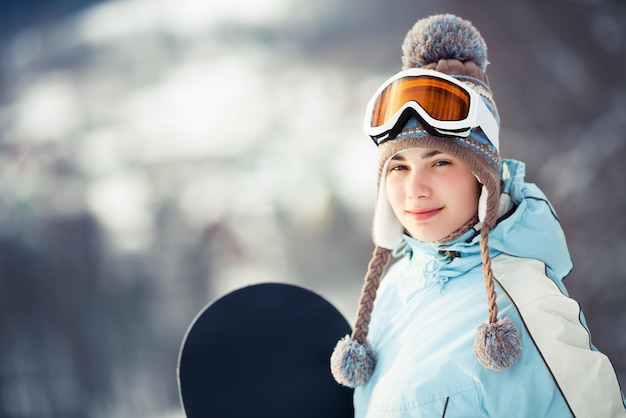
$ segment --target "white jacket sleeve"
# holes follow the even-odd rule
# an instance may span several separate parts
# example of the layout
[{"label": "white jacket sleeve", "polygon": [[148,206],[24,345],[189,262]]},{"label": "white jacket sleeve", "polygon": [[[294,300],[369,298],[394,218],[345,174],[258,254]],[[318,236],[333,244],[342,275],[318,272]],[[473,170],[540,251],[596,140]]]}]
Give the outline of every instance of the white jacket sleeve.
[{"label": "white jacket sleeve", "polygon": [[563,294],[555,283],[545,275],[545,265],[537,260],[521,259],[505,255],[501,255],[494,258],[492,266],[496,280],[512,300],[520,314],[526,328],[571,410],[577,418],[626,417],[626,410],[616,374],[608,358],[604,355],[591,347],[589,332],[582,322],[580,308],[577,302]]}]

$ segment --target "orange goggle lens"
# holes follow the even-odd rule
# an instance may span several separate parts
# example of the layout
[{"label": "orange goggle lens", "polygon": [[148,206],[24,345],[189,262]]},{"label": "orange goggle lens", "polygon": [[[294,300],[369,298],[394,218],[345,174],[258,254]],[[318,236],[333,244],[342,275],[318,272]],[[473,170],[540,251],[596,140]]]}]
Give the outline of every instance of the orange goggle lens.
[{"label": "orange goggle lens", "polygon": [[411,101],[415,102],[434,119],[441,121],[461,121],[468,117],[470,105],[470,94],[461,87],[445,80],[427,75],[420,76],[407,77],[396,80],[386,87],[379,95],[374,104],[371,119],[371,127],[377,127],[385,124],[407,103]]}]

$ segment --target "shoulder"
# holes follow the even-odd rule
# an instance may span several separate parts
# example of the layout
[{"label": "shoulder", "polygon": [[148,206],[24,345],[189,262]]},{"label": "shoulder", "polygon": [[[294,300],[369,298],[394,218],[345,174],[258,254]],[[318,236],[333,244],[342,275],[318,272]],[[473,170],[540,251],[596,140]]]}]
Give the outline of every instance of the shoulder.
[{"label": "shoulder", "polygon": [[530,258],[516,257],[505,254],[501,254],[493,259],[492,266],[494,277],[497,282],[509,296],[518,307],[524,306],[532,302],[545,297],[554,296],[564,296],[564,293],[556,282],[549,278],[546,269],[546,265],[541,261]]},{"label": "shoulder", "polygon": [[[534,346],[551,374],[557,387],[575,416],[626,416],[619,385],[615,372],[609,359],[592,346],[590,333],[578,303],[566,295],[556,283],[547,276],[545,264],[538,260],[514,257],[503,254],[494,258],[492,264],[495,279],[509,298],[520,317],[522,326],[531,338],[528,342]],[[589,370],[594,370],[593,376],[589,375]],[[522,350],[529,350],[528,346]]]}]

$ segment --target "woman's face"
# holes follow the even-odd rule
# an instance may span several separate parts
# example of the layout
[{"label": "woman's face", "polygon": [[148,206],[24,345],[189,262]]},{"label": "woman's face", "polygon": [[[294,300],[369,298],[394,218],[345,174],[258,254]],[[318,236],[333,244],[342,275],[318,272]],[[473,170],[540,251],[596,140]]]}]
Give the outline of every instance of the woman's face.
[{"label": "woman's face", "polygon": [[388,200],[397,218],[411,236],[419,241],[428,242],[440,241],[460,228],[477,214],[480,187],[476,178],[468,168],[459,160],[449,155],[430,148],[414,148],[397,153],[388,163],[385,182]]}]

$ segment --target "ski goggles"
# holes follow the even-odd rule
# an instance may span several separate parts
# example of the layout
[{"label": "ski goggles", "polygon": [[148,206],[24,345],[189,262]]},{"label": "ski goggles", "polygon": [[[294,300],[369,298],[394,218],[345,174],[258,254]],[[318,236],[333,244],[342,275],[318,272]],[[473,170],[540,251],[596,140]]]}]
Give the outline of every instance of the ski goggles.
[{"label": "ski goggles", "polygon": [[478,93],[451,76],[432,70],[414,68],[400,72],[389,79],[379,88],[367,105],[364,126],[364,130],[378,145],[394,138],[400,131],[410,116],[416,116],[426,131],[435,136],[448,137],[468,137],[472,129],[480,128],[494,147],[499,150],[499,128],[496,120]]}]

